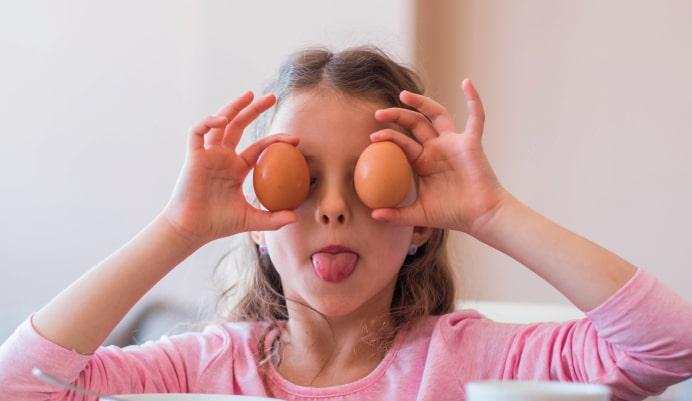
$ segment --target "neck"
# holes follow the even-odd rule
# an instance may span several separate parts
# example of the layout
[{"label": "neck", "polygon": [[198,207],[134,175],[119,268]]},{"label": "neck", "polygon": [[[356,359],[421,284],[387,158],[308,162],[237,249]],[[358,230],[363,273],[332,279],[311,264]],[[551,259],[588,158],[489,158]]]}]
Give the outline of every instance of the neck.
[{"label": "neck", "polygon": [[[379,334],[391,327],[389,310],[395,286],[391,285],[351,313],[341,316],[321,316],[314,311],[301,305],[292,305],[288,307],[289,317],[286,327],[287,331],[283,337],[282,362],[279,371],[288,379],[296,383],[306,382],[312,385],[323,378],[323,383],[340,384],[352,381],[364,376],[375,368],[384,357],[388,349],[379,344],[362,341],[366,334]],[[393,338],[386,338],[390,345]]]}]

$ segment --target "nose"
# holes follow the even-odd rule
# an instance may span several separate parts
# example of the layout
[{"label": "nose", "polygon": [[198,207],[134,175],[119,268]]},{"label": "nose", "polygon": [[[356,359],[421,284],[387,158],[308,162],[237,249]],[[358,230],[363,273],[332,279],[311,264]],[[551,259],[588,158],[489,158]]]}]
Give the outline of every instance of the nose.
[{"label": "nose", "polygon": [[333,185],[332,188],[328,189],[322,198],[318,201],[318,205],[315,212],[318,222],[327,226],[334,225],[343,225],[350,219],[350,210],[344,193]]}]

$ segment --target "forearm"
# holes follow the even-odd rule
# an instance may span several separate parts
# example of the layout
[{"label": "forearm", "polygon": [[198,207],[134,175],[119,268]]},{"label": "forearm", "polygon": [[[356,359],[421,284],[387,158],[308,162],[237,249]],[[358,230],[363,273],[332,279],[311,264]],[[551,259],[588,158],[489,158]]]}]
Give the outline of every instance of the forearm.
[{"label": "forearm", "polygon": [[521,263],[551,284],[583,311],[589,311],[605,301],[628,281],[634,274],[636,267],[604,248],[562,227],[533,210],[508,193],[505,200],[472,235],[482,242],[499,250]]},{"label": "forearm", "polygon": [[53,342],[83,354],[93,353],[136,302],[170,271],[195,251],[199,246],[189,243],[172,228],[166,219],[159,215],[132,239],[104,260],[92,268],[36,313],[33,322],[38,332]]}]

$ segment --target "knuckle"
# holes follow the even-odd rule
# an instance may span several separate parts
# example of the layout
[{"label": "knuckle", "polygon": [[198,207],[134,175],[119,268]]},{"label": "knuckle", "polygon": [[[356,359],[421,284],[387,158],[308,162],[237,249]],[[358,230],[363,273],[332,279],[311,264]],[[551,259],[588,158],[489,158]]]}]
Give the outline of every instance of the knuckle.
[{"label": "knuckle", "polygon": [[426,124],[424,125],[432,124],[432,122],[431,118],[424,114],[420,113],[418,113],[418,115],[420,119],[418,123],[419,124]]},{"label": "knuckle", "polygon": [[429,121],[428,117],[423,114],[419,112],[415,112],[415,118],[417,123],[424,123],[429,122]]}]

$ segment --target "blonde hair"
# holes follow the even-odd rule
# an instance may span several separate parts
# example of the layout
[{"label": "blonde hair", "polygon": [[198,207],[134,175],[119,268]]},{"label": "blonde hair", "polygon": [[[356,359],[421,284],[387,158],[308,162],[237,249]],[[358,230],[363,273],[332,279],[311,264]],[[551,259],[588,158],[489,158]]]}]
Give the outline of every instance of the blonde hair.
[{"label": "blonde hair", "polygon": [[[399,101],[399,93],[403,90],[423,94],[424,88],[418,74],[411,69],[394,61],[382,50],[374,46],[361,46],[349,48],[336,53],[322,46],[305,48],[289,55],[280,66],[277,76],[265,86],[263,93],[273,92],[277,97],[277,104],[258,118],[247,134],[253,143],[264,135],[276,112],[291,93],[326,88],[359,99],[376,102],[387,107],[400,107],[415,110]],[[388,350],[396,333],[407,326],[414,325],[427,315],[439,315],[451,312],[454,307],[455,292],[454,279],[445,249],[448,230],[434,228],[431,237],[412,255],[407,255],[398,275],[390,309],[390,323],[371,333],[364,332],[363,341]],[[239,266],[232,273],[232,263],[224,263],[225,256],[214,270],[214,275],[224,286],[216,306],[218,316],[226,321],[261,321],[269,323],[268,328],[259,338],[260,366],[280,355],[281,340],[279,335],[273,343],[269,353],[265,352],[264,341],[270,331],[279,327],[278,322],[288,320],[288,312],[280,278],[268,255],[261,255],[256,243],[251,252],[256,263],[252,266]],[[260,208],[249,178],[243,192],[254,206]],[[289,301],[298,303],[319,313],[308,305],[289,299]],[[404,134],[414,137],[409,131]]]}]

